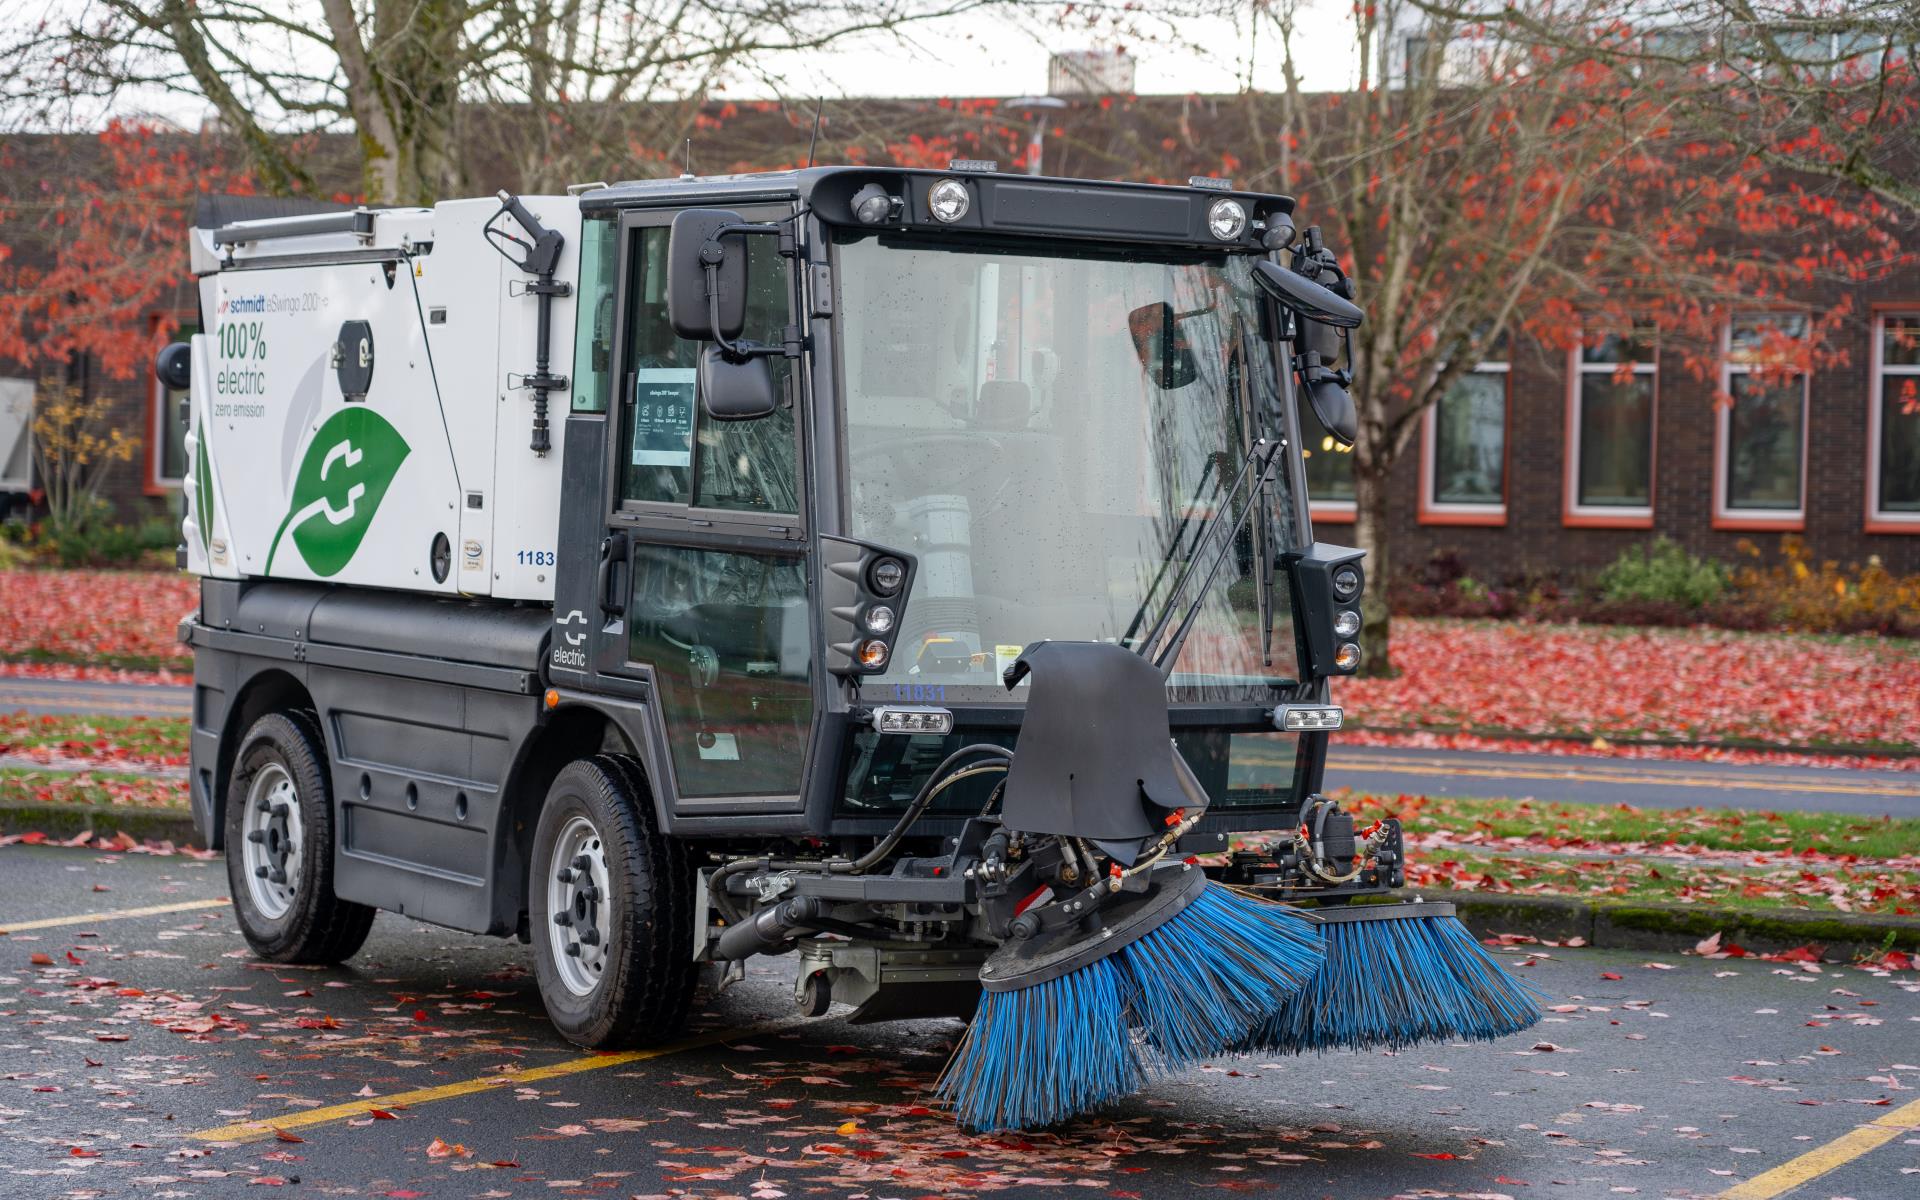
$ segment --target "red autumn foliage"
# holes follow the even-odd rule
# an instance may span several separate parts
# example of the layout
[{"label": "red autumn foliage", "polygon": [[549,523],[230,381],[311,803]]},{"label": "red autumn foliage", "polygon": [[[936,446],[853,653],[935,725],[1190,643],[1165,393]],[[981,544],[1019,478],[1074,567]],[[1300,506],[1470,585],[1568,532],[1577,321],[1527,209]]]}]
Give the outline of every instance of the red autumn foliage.
[{"label": "red autumn foliage", "polygon": [[213,142],[201,145],[177,136],[160,137],[152,127],[115,120],[96,135],[105,161],[100,173],[78,175],[33,169],[10,158],[0,160],[0,172],[34,176],[37,186],[0,188],[0,358],[28,363],[63,363],[72,355],[88,355],[106,375],[119,379],[133,379],[171,329],[154,327],[150,317],[187,277],[186,248],[182,235],[197,193],[251,193],[250,175],[222,168]]},{"label": "red autumn foliage", "polygon": [[1334,692],[1353,722],[1371,727],[1446,730],[1495,730],[1589,738],[1742,741],[1781,746],[1912,747],[1920,742],[1920,656],[1889,649],[1879,638],[1828,639],[1704,630],[1648,630],[1401,620],[1396,641],[1397,678],[1342,681]]}]

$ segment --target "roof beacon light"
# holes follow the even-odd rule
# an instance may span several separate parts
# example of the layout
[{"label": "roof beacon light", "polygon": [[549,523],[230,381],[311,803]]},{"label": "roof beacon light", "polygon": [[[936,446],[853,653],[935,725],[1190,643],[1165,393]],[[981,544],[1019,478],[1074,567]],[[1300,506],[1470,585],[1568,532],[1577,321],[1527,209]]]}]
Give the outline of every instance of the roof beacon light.
[{"label": "roof beacon light", "polygon": [[952,712],[944,708],[928,706],[907,705],[878,707],[872,712],[872,727],[881,734],[907,734],[946,735],[952,732],[954,721]]},{"label": "roof beacon light", "polygon": [[956,172],[979,173],[995,173],[999,170],[997,160],[967,159],[954,159],[949,162],[948,170]]},{"label": "roof beacon light", "polygon": [[1229,178],[1193,176],[1187,180],[1188,186],[1199,189],[1215,191],[1231,191],[1234,183]]},{"label": "roof beacon light", "polygon": [[1245,232],[1247,225],[1247,214],[1243,205],[1236,199],[1223,198],[1213,202],[1208,211],[1208,225],[1213,236],[1222,241],[1235,241]]},{"label": "roof beacon light", "polygon": [[963,218],[970,208],[970,195],[965,185],[954,179],[943,179],[933,186],[928,195],[929,213],[940,223],[951,224]]}]

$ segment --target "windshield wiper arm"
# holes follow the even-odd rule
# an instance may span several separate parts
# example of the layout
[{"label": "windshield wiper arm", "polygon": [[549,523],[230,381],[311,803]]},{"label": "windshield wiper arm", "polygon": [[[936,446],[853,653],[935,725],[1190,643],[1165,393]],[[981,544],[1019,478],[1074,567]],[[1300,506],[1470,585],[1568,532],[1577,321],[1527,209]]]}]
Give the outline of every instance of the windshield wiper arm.
[{"label": "windshield wiper arm", "polygon": [[[1180,650],[1198,617],[1213,582],[1243,528],[1257,509],[1264,490],[1273,477],[1273,469],[1282,443],[1261,438],[1256,440],[1231,487],[1227,490],[1222,502],[1196,537],[1194,553],[1185,564],[1168,594],[1169,603],[1148,635],[1135,649],[1144,657],[1149,657],[1165,676],[1170,676]],[[1202,549],[1232,510],[1233,499],[1251,474],[1253,481],[1248,492],[1246,504],[1232,526],[1185,615],[1171,637],[1156,655],[1151,650],[1163,637],[1176,609],[1173,601],[1179,597],[1200,561]],[[1257,473],[1251,472],[1256,462],[1260,466]]]},{"label": "windshield wiper arm", "polygon": [[[1177,559],[1189,526],[1193,522],[1202,494],[1216,477],[1225,480],[1225,472],[1231,461],[1228,452],[1220,451],[1208,455],[1207,467],[1176,527],[1167,549],[1160,559],[1153,576],[1143,594],[1141,602],[1120,639],[1121,646],[1137,648],[1134,638],[1147,617],[1161,583]],[[1193,551],[1196,555],[1201,542],[1196,535]],[[1238,486],[1237,477],[1234,486]]]}]

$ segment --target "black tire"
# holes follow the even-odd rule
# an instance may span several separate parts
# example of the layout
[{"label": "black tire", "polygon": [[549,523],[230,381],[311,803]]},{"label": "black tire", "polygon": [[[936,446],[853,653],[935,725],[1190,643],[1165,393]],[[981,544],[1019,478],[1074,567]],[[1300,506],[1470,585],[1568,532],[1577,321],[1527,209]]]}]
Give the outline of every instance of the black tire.
[{"label": "black tire", "polygon": [[[225,824],[229,884],[241,933],[255,953],[273,962],[331,965],[348,959],[364,945],[376,914],[375,908],[338,899],[333,890],[334,815],[324,740],[316,717],[311,712],[282,712],[261,716],[242,738],[228,790]],[[249,859],[248,810],[254,788],[264,778],[276,780],[283,775],[292,788],[300,822],[298,878],[282,912],[268,912],[256,898]]]},{"label": "black tire", "polygon": [[[592,1049],[622,1048],[668,1039],[684,1028],[699,975],[692,957],[693,864],[683,845],[660,834],[642,772],[630,757],[601,755],[568,764],[556,777],[541,811],[533,844],[528,891],[536,977],[545,1008],[556,1029],[571,1042]],[[554,858],[563,836],[578,837],[582,819],[597,836],[594,868],[604,877],[608,894],[606,911],[595,909],[580,924],[556,925],[550,882],[562,867]],[[565,949],[589,925],[605,938],[590,971]]]}]

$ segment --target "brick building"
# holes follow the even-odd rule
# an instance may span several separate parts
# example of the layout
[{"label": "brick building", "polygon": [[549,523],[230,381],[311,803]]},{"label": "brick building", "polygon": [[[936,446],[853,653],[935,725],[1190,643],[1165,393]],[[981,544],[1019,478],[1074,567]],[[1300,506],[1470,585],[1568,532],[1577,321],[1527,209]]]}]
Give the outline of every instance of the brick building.
[{"label": "brick building", "polygon": [[[1749,377],[1743,359],[1757,321],[1789,328],[1792,313],[1728,313],[1721,322],[1718,378],[1697,379],[1675,345],[1611,343],[1568,355],[1519,338],[1462,382],[1425,421],[1416,446],[1400,459],[1392,485],[1396,570],[1417,571],[1437,557],[1489,584],[1542,576],[1574,577],[1610,561],[1627,546],[1664,534],[1698,553],[1731,560],[1742,537],[1770,549],[1784,532],[1803,535],[1816,557],[1858,563],[1876,555],[1894,572],[1920,571],[1920,273],[1868,285],[1849,285],[1852,312],[1827,342],[1845,351],[1846,362],[1783,386]],[[1046,174],[1167,179],[1220,172],[1226,148],[1254,144],[1274,125],[1266,97],[1085,97],[1047,113]],[[1031,114],[1006,101],[849,101],[828,107],[819,160],[942,162],[948,157],[1010,157],[1028,144]],[[116,467],[105,493],[127,519],[178,509],[181,396],[169,395],[150,378],[108,380],[81,361],[58,368],[71,382],[113,395],[124,427],[143,439],[136,462]],[[796,164],[807,148],[812,106],[711,105],[695,144],[705,169],[723,171]],[[1339,449],[1317,431],[1307,446],[1320,537],[1340,541],[1352,519],[1351,478]],[[0,362],[0,489],[18,495],[27,484],[19,435],[36,372]],[[148,327],[172,318],[190,330],[197,319],[190,283],[183,278]],[[468,192],[523,186],[509,165],[479,163]],[[661,169],[614,146],[598,178],[620,178]],[[351,187],[350,142],[317,151],[334,164],[322,177]],[[0,146],[9,157],[48,160],[46,150],[13,137]],[[1827,311],[1842,298],[1839,291],[1795,298],[1805,311]],[[0,209],[6,206],[17,176],[0,179]],[[1713,403],[1721,389],[1737,397],[1730,410]]]}]

